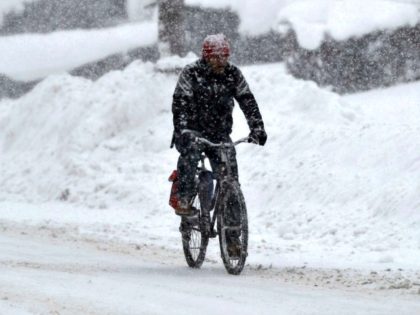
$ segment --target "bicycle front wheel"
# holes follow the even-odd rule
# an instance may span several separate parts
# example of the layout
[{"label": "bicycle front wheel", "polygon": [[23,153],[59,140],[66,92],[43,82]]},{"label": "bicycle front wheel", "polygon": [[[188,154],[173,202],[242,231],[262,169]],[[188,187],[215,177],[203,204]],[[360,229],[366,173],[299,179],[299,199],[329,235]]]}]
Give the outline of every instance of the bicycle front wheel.
[{"label": "bicycle front wheel", "polygon": [[[181,225],[180,229],[182,237],[182,242],[184,254],[187,263],[189,267],[194,268],[200,268],[205,258],[209,237],[208,233],[203,227],[203,220],[206,220],[202,216],[200,210],[196,215],[189,217],[184,215],[181,220]],[[200,202],[198,196],[196,196],[193,205],[196,209],[201,209]]]},{"label": "bicycle front wheel", "polygon": [[231,184],[228,184],[221,190],[221,194],[216,206],[217,208],[217,214],[219,242],[221,251],[221,255],[225,268],[229,274],[238,275],[241,273],[244,267],[247,256],[248,238],[248,224],[246,204],[239,183],[235,183]]}]

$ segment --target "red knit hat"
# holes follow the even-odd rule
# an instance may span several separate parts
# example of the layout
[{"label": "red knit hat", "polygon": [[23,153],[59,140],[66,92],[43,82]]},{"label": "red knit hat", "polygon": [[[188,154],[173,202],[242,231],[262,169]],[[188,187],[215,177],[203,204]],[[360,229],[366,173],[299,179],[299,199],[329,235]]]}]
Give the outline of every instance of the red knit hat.
[{"label": "red knit hat", "polygon": [[203,43],[202,51],[202,55],[204,59],[207,59],[211,57],[216,57],[220,56],[229,57],[230,55],[230,46],[224,34],[216,34],[214,35],[208,35],[205,39]]}]

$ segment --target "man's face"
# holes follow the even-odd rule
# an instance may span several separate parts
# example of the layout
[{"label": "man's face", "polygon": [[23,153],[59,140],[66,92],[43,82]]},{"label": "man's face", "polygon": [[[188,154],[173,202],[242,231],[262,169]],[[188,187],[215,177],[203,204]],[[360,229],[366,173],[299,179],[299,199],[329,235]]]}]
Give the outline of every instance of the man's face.
[{"label": "man's face", "polygon": [[229,56],[227,55],[214,55],[216,56],[212,56],[207,60],[213,72],[220,74],[224,72],[224,70],[228,63],[228,60]]}]

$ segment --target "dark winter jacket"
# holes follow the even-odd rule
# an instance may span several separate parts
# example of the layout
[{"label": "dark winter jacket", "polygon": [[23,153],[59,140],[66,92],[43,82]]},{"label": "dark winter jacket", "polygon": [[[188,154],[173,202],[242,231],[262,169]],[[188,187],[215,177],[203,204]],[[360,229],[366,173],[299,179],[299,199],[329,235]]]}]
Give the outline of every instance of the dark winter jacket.
[{"label": "dark winter jacket", "polygon": [[173,114],[174,132],[175,138],[184,129],[190,129],[200,132],[207,138],[215,140],[225,137],[232,132],[232,114],[235,98],[244,113],[250,129],[265,128],[262,119],[256,100],[249,87],[240,70],[232,64],[228,64],[223,74],[217,74],[211,71],[210,66],[202,59],[201,59],[185,67],[180,75],[173,97],[172,110]]}]

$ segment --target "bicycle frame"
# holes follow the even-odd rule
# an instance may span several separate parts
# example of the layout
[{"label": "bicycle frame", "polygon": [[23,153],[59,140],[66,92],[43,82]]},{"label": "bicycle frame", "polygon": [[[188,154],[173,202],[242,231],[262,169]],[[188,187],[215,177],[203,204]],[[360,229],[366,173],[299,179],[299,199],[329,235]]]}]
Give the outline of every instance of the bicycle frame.
[{"label": "bicycle frame", "polygon": [[[237,179],[233,177],[230,163],[229,154],[229,149],[241,143],[245,143],[249,142],[249,137],[242,138],[234,142],[230,143],[220,143],[216,144],[204,138],[196,137],[194,141],[199,144],[203,144],[212,147],[219,148],[221,157],[222,164],[220,170],[219,178],[215,179],[217,180],[215,192],[212,201],[211,206],[208,213],[203,214],[204,216],[208,216],[210,222],[209,231],[209,236],[213,238],[217,236],[217,233],[214,228],[216,223],[218,212],[217,214],[218,208],[214,206],[218,204],[220,195],[219,193],[222,188],[228,183],[236,183]],[[201,157],[201,167],[198,167],[198,172],[207,170],[205,167],[205,159],[208,157],[203,153]],[[210,215],[210,211],[214,209],[213,216]]]},{"label": "bicycle frame", "polygon": [[[233,173],[231,162],[231,149],[239,143],[252,142],[250,138],[243,138],[235,142],[223,143],[214,143],[202,137],[193,131],[182,131],[192,133],[191,141],[196,144],[201,151],[200,160],[201,164],[197,165],[194,198],[191,202],[199,201],[194,208],[194,213],[189,216],[183,216],[180,228],[184,253],[188,265],[193,268],[199,268],[204,261],[209,238],[219,237],[219,244],[223,263],[228,273],[238,276],[244,268],[247,255],[248,237],[248,224],[246,204],[238,180]],[[205,162],[207,157],[205,153],[210,148],[216,148],[219,152],[220,161],[217,161],[217,170],[213,168],[213,173],[217,173],[216,179],[206,167]],[[213,179],[217,181],[215,190]],[[215,228],[217,221],[217,230]]]}]

